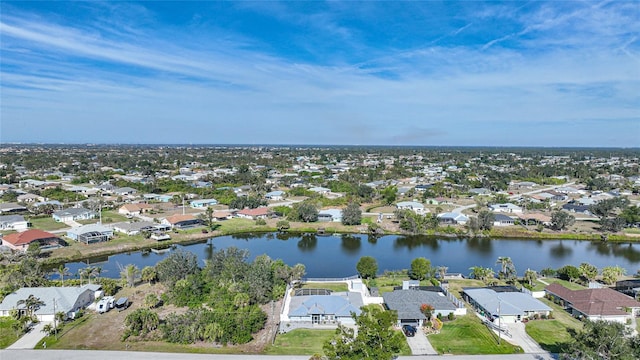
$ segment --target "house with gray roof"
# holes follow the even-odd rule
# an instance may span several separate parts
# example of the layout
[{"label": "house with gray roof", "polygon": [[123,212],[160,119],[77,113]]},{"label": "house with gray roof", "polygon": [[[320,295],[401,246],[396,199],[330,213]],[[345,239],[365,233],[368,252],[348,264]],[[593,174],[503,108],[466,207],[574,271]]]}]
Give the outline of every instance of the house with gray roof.
[{"label": "house with gray roof", "polygon": [[493,225],[496,226],[507,226],[514,225],[516,221],[512,218],[506,215],[498,213],[499,214],[494,214],[494,220]]},{"label": "house with gray roof", "polygon": [[318,221],[325,222],[341,222],[342,220],[342,210],[340,209],[325,209],[318,212]]},{"label": "house with gray roof", "polygon": [[[156,224],[152,222],[144,221],[140,221],[138,222],[123,222],[117,223],[112,225],[114,231],[126,234],[127,235],[135,235],[145,231],[150,231],[159,230],[155,226],[161,224]],[[164,228],[171,228],[165,225]]]},{"label": "house with gray roof", "polygon": [[96,212],[83,208],[70,208],[57,211],[52,214],[53,219],[58,222],[65,222],[72,221],[93,219],[97,216]]},{"label": "house with gray roof", "polygon": [[398,315],[398,326],[407,324],[417,326],[422,326],[427,319],[420,309],[422,304],[428,304],[434,307],[433,315],[441,314],[444,318],[451,313],[457,314],[465,314],[464,307],[456,306],[444,293],[433,291],[426,291],[415,289],[402,289],[382,294],[387,309],[396,311]]},{"label": "house with gray roof", "polygon": [[28,209],[24,206],[16,203],[0,203],[0,213],[11,213],[26,212],[27,210]]},{"label": "house with gray roof", "polygon": [[113,237],[113,229],[109,227],[105,226],[101,224],[90,224],[77,227],[75,227],[67,231],[67,237],[74,240],[88,244],[99,242],[104,242],[108,240]]},{"label": "house with gray roof", "polygon": [[331,325],[346,324],[352,325],[356,323],[350,314],[354,313],[358,316],[361,312],[360,308],[363,306],[362,295],[357,292],[341,292],[327,295],[306,295],[292,296],[290,301],[288,317],[292,325],[297,323],[297,325],[306,324],[313,326],[315,324],[327,324]]},{"label": "house with gray roof", "polygon": [[548,316],[552,309],[540,301],[525,293],[515,291],[500,292],[487,288],[463,288],[463,299],[469,303],[476,311],[490,320],[500,318],[503,323],[508,322],[512,323],[533,317],[535,315],[543,315]]},{"label": "house with gray roof", "polygon": [[465,215],[460,213],[452,212],[448,212],[446,213],[442,213],[437,215],[439,222],[446,224],[459,224],[464,225],[470,219]]},{"label": "house with gray roof", "polygon": [[397,209],[402,210],[410,210],[417,214],[422,215],[429,212],[429,210],[425,208],[423,204],[416,201],[401,201],[403,202],[398,202],[396,205]]},{"label": "house with gray roof", "polygon": [[21,288],[6,296],[0,304],[0,316],[9,316],[11,311],[15,309],[21,312],[27,312],[23,304],[18,305],[18,301],[27,299],[31,294],[45,303],[36,310],[34,315],[41,321],[53,321],[55,313],[62,312],[66,318],[74,318],[78,311],[92,303],[99,292],[100,286],[95,284],[88,284],[80,287],[41,287]]},{"label": "house with gray roof", "polygon": [[0,230],[12,230],[19,231],[28,229],[28,225],[30,224],[26,221],[22,215],[5,215],[0,217]]}]

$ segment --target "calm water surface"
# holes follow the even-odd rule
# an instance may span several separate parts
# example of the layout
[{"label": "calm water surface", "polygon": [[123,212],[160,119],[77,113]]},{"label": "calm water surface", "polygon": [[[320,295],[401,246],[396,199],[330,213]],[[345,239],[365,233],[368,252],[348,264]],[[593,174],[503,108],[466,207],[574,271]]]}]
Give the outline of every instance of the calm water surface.
[{"label": "calm water surface", "polygon": [[[538,270],[548,267],[557,268],[568,264],[577,266],[582,262],[588,262],[600,268],[607,266],[618,265],[626,269],[628,274],[635,274],[640,267],[640,243],[610,243],[570,240],[521,240],[499,239],[440,239],[431,237],[391,235],[373,239],[365,235],[336,235],[332,236],[298,235],[292,236],[284,234],[268,233],[264,234],[247,234],[217,237],[202,243],[175,247],[195,253],[201,260],[202,266],[214,251],[234,246],[249,250],[251,259],[264,253],[274,259],[281,259],[289,265],[300,263],[305,264],[308,277],[343,277],[356,274],[355,265],[361,256],[372,256],[377,260],[379,271],[407,269],[415,257],[429,258],[434,266],[449,266],[449,272],[459,272],[467,275],[471,266],[491,267],[498,271],[497,258],[501,256],[511,257],[519,274],[522,275],[527,268]],[[154,265],[169,253],[135,252],[91,259],[84,262],[66,264],[74,275],[79,269],[89,265],[103,268],[103,277],[119,278],[119,267],[134,264],[141,268]]]}]

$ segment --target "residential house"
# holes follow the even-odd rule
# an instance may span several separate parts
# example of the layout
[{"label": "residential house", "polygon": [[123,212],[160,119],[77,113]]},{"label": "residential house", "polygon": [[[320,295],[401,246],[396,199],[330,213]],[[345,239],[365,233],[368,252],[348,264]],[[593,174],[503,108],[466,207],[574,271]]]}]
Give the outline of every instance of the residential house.
[{"label": "residential house", "polygon": [[124,222],[116,223],[112,225],[114,231],[117,232],[123,233],[130,236],[139,234],[139,233],[147,231],[151,232],[160,230],[161,231],[165,231],[170,229],[170,226],[166,224],[154,224],[153,222],[143,221],[137,222]]},{"label": "residential house", "polygon": [[269,208],[265,207],[257,207],[259,208],[251,209],[244,209],[237,212],[236,215],[241,218],[246,218],[255,220],[258,219],[265,219],[269,216],[270,212]]},{"label": "residential house", "polygon": [[428,320],[421,310],[422,304],[427,304],[434,307],[433,316],[437,316],[439,314],[444,317],[448,316],[451,313],[461,315],[465,313],[464,306],[458,306],[451,301],[448,297],[444,295],[441,289],[434,291],[427,291],[416,289],[402,289],[382,294],[386,308],[397,312],[398,318],[398,326],[407,324],[417,326],[422,326],[424,322]]},{"label": "residential house", "polygon": [[522,213],[523,211],[521,207],[511,203],[506,203],[502,204],[495,204],[489,205],[490,210],[493,212],[514,213]]},{"label": "residential house", "polygon": [[439,222],[446,224],[459,224],[464,225],[469,219],[466,215],[459,213],[452,212],[448,212],[446,213],[442,213],[437,215]]},{"label": "residential house", "polygon": [[124,204],[118,209],[118,213],[121,214],[131,216],[138,216],[143,213],[153,210],[154,207],[151,205],[143,203],[132,203],[128,204]]},{"label": "residential house", "polygon": [[29,204],[37,202],[45,201],[45,198],[41,196],[29,193],[26,194],[18,195],[16,200],[20,203],[24,203]]},{"label": "residential house", "polygon": [[321,187],[313,187],[309,189],[310,191],[321,194],[322,195],[328,194],[331,190],[327,188]]},{"label": "residential house", "polygon": [[640,292],[640,279],[629,279],[625,280],[621,280],[616,282],[615,290],[634,297],[635,298]]},{"label": "residential house", "polygon": [[22,313],[26,313],[27,310],[22,303],[17,304],[31,295],[45,303],[35,310],[34,314],[39,321],[45,321],[50,322],[54,321],[55,313],[63,313],[65,318],[75,318],[79,310],[83,309],[92,303],[96,297],[96,293],[99,293],[100,286],[95,284],[89,284],[79,287],[43,287],[21,288],[12,293],[7,295],[0,304],[0,316],[10,316],[12,310],[16,309]]},{"label": "residential house", "polygon": [[540,301],[528,294],[516,291],[517,289],[509,287],[498,287],[499,292],[491,288],[463,288],[462,297],[466,301],[478,312],[490,320],[500,318],[503,323],[511,323],[531,318],[535,316],[547,316],[551,313],[552,309]]},{"label": "residential house", "polygon": [[170,216],[166,218],[161,221],[162,224],[168,225],[172,228],[177,229],[182,229],[194,227],[202,225],[202,220],[198,219],[194,215],[188,214],[182,215],[178,214],[176,215]]},{"label": "residential house", "polygon": [[581,205],[574,202],[570,202],[564,205],[563,204],[562,209],[572,213],[578,213],[586,215],[592,215],[590,208],[590,206],[586,205]]},{"label": "residential house", "polygon": [[341,222],[342,220],[342,210],[340,209],[325,209],[318,212],[318,221],[325,222]]},{"label": "residential house", "polygon": [[278,201],[283,200],[285,195],[284,191],[276,190],[277,191],[272,191],[266,194],[265,193],[265,198],[269,200]]},{"label": "residential house", "polygon": [[545,287],[545,292],[553,299],[560,302],[573,316],[580,318],[586,318],[590,320],[602,320],[619,322],[624,324],[633,317],[640,315],[640,303],[631,297],[622,293],[609,288],[588,289],[578,290],[571,290],[559,284],[554,283]]},{"label": "residential house", "polygon": [[0,203],[0,214],[13,213],[26,212],[27,210],[28,209],[24,206],[16,203]]},{"label": "residential house", "polygon": [[36,242],[40,244],[42,250],[53,249],[65,245],[64,241],[54,234],[37,229],[32,229],[21,232],[4,235],[2,238],[2,245],[6,246],[14,250],[19,250],[26,251],[30,244]]},{"label": "residential house", "polygon": [[201,209],[205,209],[209,207],[210,206],[217,205],[218,201],[215,199],[200,199],[196,200],[192,200],[189,205],[193,208]]},{"label": "residential house", "polygon": [[539,213],[522,213],[520,214],[516,214],[516,216],[522,220],[524,224],[529,225],[534,225],[538,224],[549,225],[551,224],[551,217],[547,215]]},{"label": "residential house", "polygon": [[166,203],[171,201],[173,197],[171,195],[155,194],[144,194],[142,199],[149,201],[154,201]]},{"label": "residential house", "polygon": [[410,210],[417,214],[422,215],[428,213],[429,211],[424,205],[418,202],[414,201],[405,201],[401,202],[397,202],[396,206],[398,210]]},{"label": "residential house", "polygon": [[70,208],[57,211],[52,214],[53,219],[58,222],[65,222],[72,221],[93,219],[97,216],[96,212],[83,208]]},{"label": "residential house", "polygon": [[28,221],[26,221],[22,215],[5,215],[0,217],[0,230],[11,230],[20,231],[28,229],[29,225]]},{"label": "residential house", "polygon": [[212,213],[212,217],[214,221],[222,221],[232,219],[234,214],[233,212],[225,210],[221,210],[223,211],[215,211]]},{"label": "residential house", "polygon": [[492,192],[488,189],[484,188],[472,188],[474,189],[470,189],[469,192],[472,196],[477,195],[490,195],[491,193]]},{"label": "residential house", "polygon": [[292,296],[290,300],[288,318],[291,324],[307,324],[311,326],[315,324],[331,324],[354,325],[355,323],[351,315],[353,312],[358,316],[361,312],[360,307],[363,306],[362,295],[357,292],[348,292],[323,295],[304,295]]},{"label": "residential house", "polygon": [[105,242],[113,237],[113,229],[109,227],[99,224],[90,224],[77,227],[75,227],[67,231],[67,235],[66,236],[73,240],[87,244],[95,243],[100,242]]},{"label": "residential house", "polygon": [[515,224],[515,220],[508,216],[503,214],[494,214],[494,220],[493,225],[496,226],[510,226]]},{"label": "residential house", "polygon": [[133,188],[129,187],[120,187],[122,188],[117,188],[113,190],[113,194],[117,196],[130,196],[135,195],[137,194],[137,190]]}]

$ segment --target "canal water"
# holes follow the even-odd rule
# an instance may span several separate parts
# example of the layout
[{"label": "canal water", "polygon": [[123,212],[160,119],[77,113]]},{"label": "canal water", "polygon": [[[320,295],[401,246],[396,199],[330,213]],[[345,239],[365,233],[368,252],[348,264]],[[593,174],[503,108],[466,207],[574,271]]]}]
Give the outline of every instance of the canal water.
[{"label": "canal water", "polygon": [[518,273],[522,275],[528,268],[538,271],[548,267],[556,269],[565,265],[577,266],[583,262],[589,262],[599,268],[616,265],[623,267],[630,276],[640,269],[640,243],[612,243],[571,240],[457,239],[393,235],[380,237],[376,239],[363,235],[342,235],[318,236],[314,234],[294,235],[273,233],[245,234],[217,237],[195,244],[175,246],[163,252],[133,252],[65,264],[77,278],[78,269],[89,266],[101,266],[103,277],[118,278],[122,267],[133,263],[139,268],[154,265],[172,251],[181,248],[197,255],[203,266],[213,251],[234,247],[250,250],[250,260],[264,253],[274,259],[281,259],[290,266],[300,262],[306,266],[307,277],[343,277],[356,274],[356,264],[361,256],[372,256],[377,260],[379,271],[408,269],[413,259],[419,257],[430,259],[433,266],[448,266],[448,271],[468,275],[470,266],[490,267],[498,271],[500,266],[496,262],[498,257],[511,257]]}]

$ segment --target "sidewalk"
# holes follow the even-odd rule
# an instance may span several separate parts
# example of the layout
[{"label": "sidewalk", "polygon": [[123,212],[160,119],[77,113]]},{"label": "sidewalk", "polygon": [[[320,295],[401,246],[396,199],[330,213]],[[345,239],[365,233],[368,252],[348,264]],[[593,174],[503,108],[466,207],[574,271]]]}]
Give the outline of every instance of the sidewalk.
[{"label": "sidewalk", "polygon": [[25,334],[14,343],[6,348],[9,349],[34,349],[40,340],[44,338],[46,335],[42,330],[46,324],[49,324],[53,322],[39,322],[27,333]]}]

